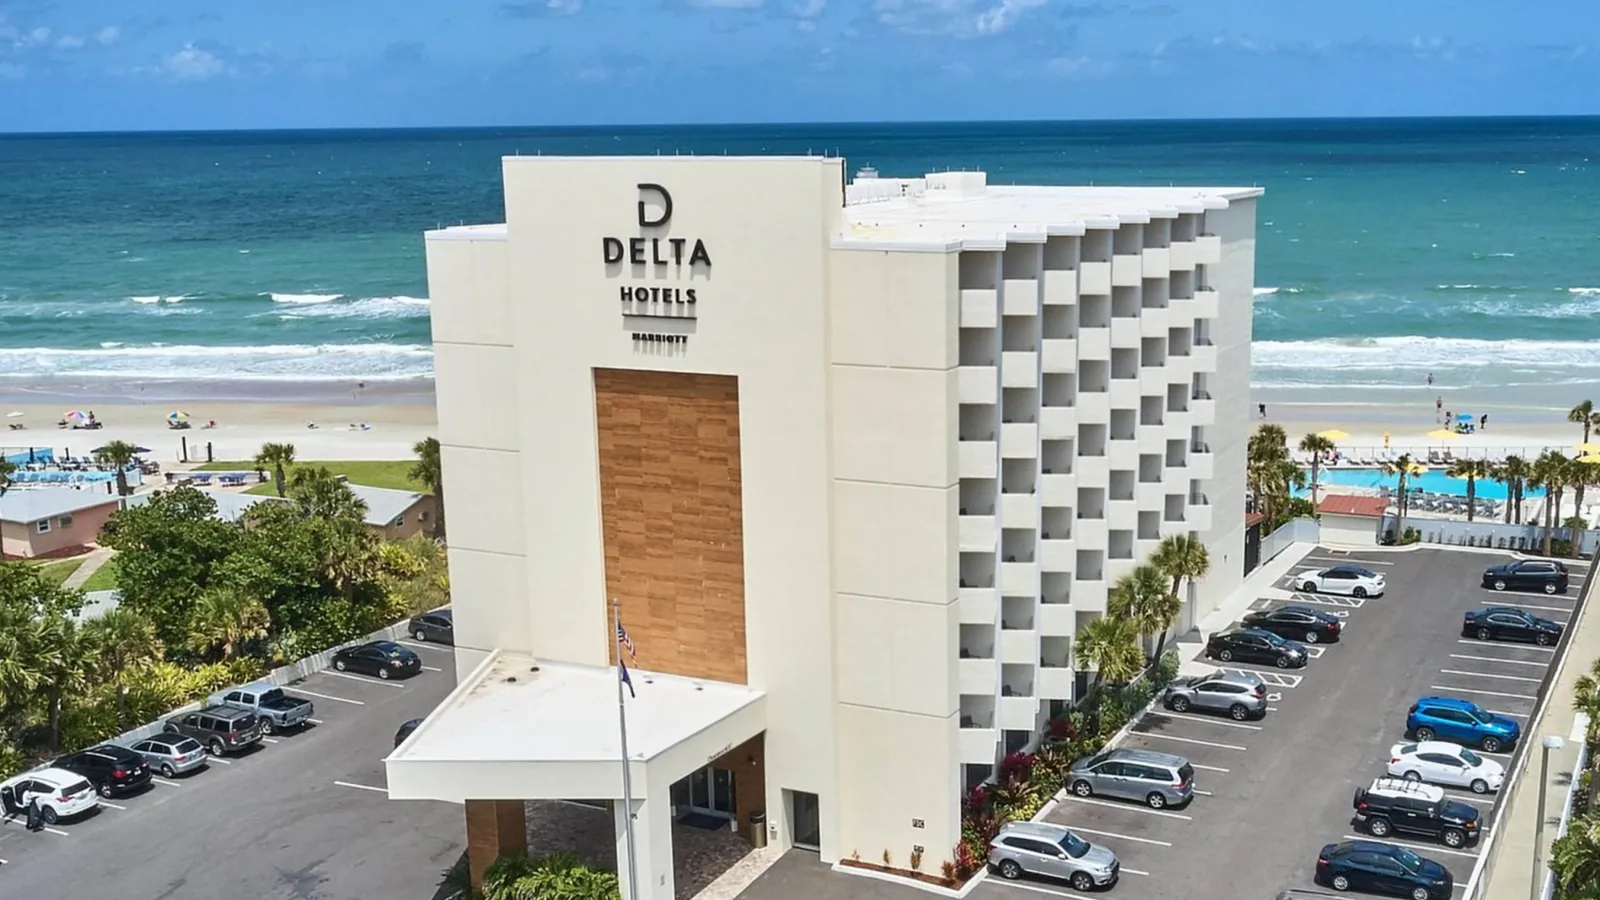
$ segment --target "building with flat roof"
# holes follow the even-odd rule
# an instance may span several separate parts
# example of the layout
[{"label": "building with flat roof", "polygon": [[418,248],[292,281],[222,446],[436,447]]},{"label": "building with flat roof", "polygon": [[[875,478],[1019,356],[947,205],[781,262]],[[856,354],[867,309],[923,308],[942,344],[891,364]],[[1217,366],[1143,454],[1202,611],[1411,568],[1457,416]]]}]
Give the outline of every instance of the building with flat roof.
[{"label": "building with flat roof", "polygon": [[[524,844],[524,799],[610,800],[619,829],[631,812],[641,897],[673,897],[671,822],[689,812],[746,822],[760,812],[770,841],[816,849],[824,860],[921,854],[923,872],[938,872],[959,839],[962,789],[989,776],[1005,753],[1032,745],[1049,716],[1074,701],[1087,681],[1072,657],[1074,634],[1106,610],[1109,586],[1172,534],[1197,534],[1211,550],[1211,573],[1184,598],[1183,631],[1241,583],[1256,188],[997,187],[979,171],[847,181],[840,158],[538,158],[504,160],[506,223],[442,229],[426,235],[441,441],[446,478],[459,687],[387,761],[390,796],[464,801],[472,870]],[[628,768],[634,807],[624,811],[614,632],[608,614],[613,599],[632,641]]]},{"label": "building with flat roof", "polygon": [[81,552],[97,542],[101,529],[121,504],[122,498],[106,491],[113,486],[108,482],[82,488],[66,487],[14,488],[0,495],[0,558],[22,559],[69,555]]}]

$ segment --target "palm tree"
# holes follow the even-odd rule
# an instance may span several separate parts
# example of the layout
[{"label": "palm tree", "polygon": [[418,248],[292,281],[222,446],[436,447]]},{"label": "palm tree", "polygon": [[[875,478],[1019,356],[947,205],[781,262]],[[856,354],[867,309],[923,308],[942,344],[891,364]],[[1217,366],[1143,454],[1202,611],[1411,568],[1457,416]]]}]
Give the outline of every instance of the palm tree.
[{"label": "palm tree", "polygon": [[1467,483],[1467,514],[1469,523],[1474,520],[1475,512],[1476,484],[1478,479],[1492,478],[1492,468],[1486,460],[1466,459],[1453,460],[1446,471],[1448,475],[1455,478],[1464,478]]},{"label": "palm tree", "polygon": [[1274,424],[1262,424],[1249,439],[1247,450],[1247,479],[1257,504],[1257,510],[1274,520],[1288,500],[1292,489],[1303,484],[1303,474],[1289,456],[1286,434],[1282,427]]},{"label": "palm tree", "polygon": [[1522,503],[1525,485],[1530,474],[1530,467],[1526,459],[1517,455],[1508,455],[1493,471],[1492,478],[1507,485],[1508,502],[1505,517],[1506,524],[1520,524],[1522,520]]},{"label": "palm tree", "polygon": [[189,650],[205,655],[220,650],[221,660],[231,659],[242,644],[265,637],[270,626],[270,615],[260,600],[234,588],[225,586],[206,590],[197,597],[189,621]]},{"label": "palm tree", "polygon": [[129,672],[148,662],[160,659],[162,648],[153,625],[149,620],[126,608],[114,608],[88,621],[84,629],[87,640],[97,653],[99,673],[114,689],[117,729],[123,729],[125,722],[127,687],[125,679]]},{"label": "palm tree", "polygon": [[37,673],[37,683],[45,698],[48,711],[48,745],[51,750],[59,749],[63,705],[66,698],[82,696],[88,689],[88,677],[95,652],[74,618],[66,616],[52,616],[41,619],[41,651],[33,660]]},{"label": "palm tree", "polygon": [[290,477],[287,494],[293,499],[304,515],[355,523],[364,523],[368,506],[350,488],[347,482],[335,475],[328,468],[319,466],[314,468],[303,466],[294,471]]},{"label": "palm tree", "polygon": [[1407,481],[1410,475],[1418,473],[1423,467],[1413,459],[1410,453],[1403,453],[1391,460],[1381,462],[1380,467],[1385,475],[1398,475],[1397,519],[1395,533],[1397,539],[1403,536],[1405,519],[1408,509]]},{"label": "palm tree", "polygon": [[416,443],[412,449],[418,460],[408,473],[410,478],[424,484],[435,497],[435,537],[442,540],[446,536],[444,483],[439,441],[436,437],[428,437]]},{"label": "palm tree", "polygon": [[[1150,564],[1171,580],[1171,594],[1182,601],[1183,595],[1180,591],[1183,581],[1187,579],[1190,583],[1205,577],[1209,571],[1209,554],[1205,545],[1197,538],[1189,534],[1178,534],[1165,537],[1150,558]],[[1155,658],[1159,663],[1167,636],[1164,631],[1156,647]]]},{"label": "palm tree", "polygon": [[1549,864],[1558,885],[1557,895],[1565,900],[1600,900],[1600,815],[1591,814],[1575,820],[1567,834],[1553,842]]},{"label": "palm tree", "polygon": [[1314,510],[1318,496],[1319,478],[1323,455],[1336,449],[1335,442],[1319,434],[1312,433],[1304,436],[1298,444],[1298,448],[1301,452],[1310,454],[1311,460],[1311,499]]},{"label": "palm tree", "polygon": [[1545,557],[1550,555],[1552,531],[1557,521],[1556,515],[1567,458],[1555,450],[1545,450],[1532,464],[1527,483],[1532,486],[1544,488],[1546,495],[1543,505],[1543,544],[1542,553]]},{"label": "palm tree", "polygon": [[286,485],[286,469],[295,462],[295,446],[287,443],[264,443],[253,461],[257,467],[273,470],[275,489],[280,498],[285,497]]},{"label": "palm tree", "polygon": [[1582,516],[1586,489],[1588,484],[1596,482],[1597,464],[1582,462],[1577,459],[1571,459],[1568,464],[1567,481],[1573,488],[1575,503],[1575,513]]},{"label": "palm tree", "polygon": [[1133,623],[1142,639],[1158,634],[1163,640],[1181,612],[1182,604],[1177,595],[1169,590],[1165,574],[1154,565],[1139,565],[1116,580],[1112,588],[1108,609],[1112,617],[1123,618]]},{"label": "palm tree", "polygon": [[[1574,686],[1574,696],[1573,707],[1577,712],[1587,714],[1589,723],[1586,739],[1591,745],[1600,744],[1600,658],[1591,663],[1589,671],[1577,679]],[[1595,810],[1600,802],[1600,761],[1596,761],[1595,770],[1590,779],[1590,809]]]},{"label": "palm tree", "polygon": [[15,464],[6,459],[0,457],[0,497],[4,496],[11,486],[11,477],[15,472],[17,468]]},{"label": "palm tree", "polygon": [[1572,408],[1567,415],[1568,421],[1582,425],[1583,443],[1588,443],[1591,435],[1591,431],[1597,420],[1593,401],[1586,399]]},{"label": "palm tree", "polygon": [[99,464],[115,466],[118,496],[127,496],[131,493],[124,470],[135,462],[138,450],[136,446],[120,440],[109,442],[94,451],[94,458]]},{"label": "palm tree", "polygon": [[1137,645],[1138,631],[1136,626],[1128,620],[1104,614],[1086,624],[1077,634],[1075,656],[1079,662],[1096,670],[1093,685],[1097,687],[1105,680],[1113,684],[1124,684],[1132,680],[1143,668],[1144,655]]}]

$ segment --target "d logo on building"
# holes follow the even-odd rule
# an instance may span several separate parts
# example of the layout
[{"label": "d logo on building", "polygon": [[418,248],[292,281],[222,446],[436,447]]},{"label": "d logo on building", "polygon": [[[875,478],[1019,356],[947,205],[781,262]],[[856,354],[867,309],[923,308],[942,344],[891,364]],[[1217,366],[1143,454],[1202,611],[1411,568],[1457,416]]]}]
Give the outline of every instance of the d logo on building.
[{"label": "d logo on building", "polygon": [[[704,242],[697,238],[643,236],[624,239],[612,236],[603,237],[603,257],[606,264],[611,265],[626,262],[635,265],[653,265],[657,267],[702,267],[709,269],[712,263]],[[637,204],[637,221],[642,229],[666,228],[670,223],[673,213],[673,202],[670,192],[662,185],[651,183],[639,183],[640,198]]]}]

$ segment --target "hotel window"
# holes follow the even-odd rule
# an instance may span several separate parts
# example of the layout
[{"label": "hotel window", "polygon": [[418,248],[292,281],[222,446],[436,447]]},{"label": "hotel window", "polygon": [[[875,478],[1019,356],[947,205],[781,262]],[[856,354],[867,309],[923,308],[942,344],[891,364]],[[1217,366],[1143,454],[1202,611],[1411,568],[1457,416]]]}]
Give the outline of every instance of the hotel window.
[{"label": "hotel window", "polygon": [[36,533],[43,534],[50,532],[51,528],[50,521],[47,519],[43,519],[36,522]]},{"label": "hotel window", "polygon": [[392,523],[391,522],[392,527],[403,527],[405,522],[405,515],[402,513],[394,519]]},{"label": "hotel window", "polygon": [[58,518],[58,526],[62,528],[68,528],[72,526],[73,522],[73,517],[70,515],[65,515]]}]

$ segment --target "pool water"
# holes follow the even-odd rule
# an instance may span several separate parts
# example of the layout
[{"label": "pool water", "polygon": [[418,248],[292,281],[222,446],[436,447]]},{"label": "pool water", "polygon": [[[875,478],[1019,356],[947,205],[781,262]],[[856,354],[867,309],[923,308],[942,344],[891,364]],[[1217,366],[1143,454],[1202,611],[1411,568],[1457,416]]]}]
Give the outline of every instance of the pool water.
[{"label": "pool water", "polygon": [[[1339,468],[1321,470],[1320,485],[1335,485],[1374,488],[1386,487],[1393,491],[1398,488],[1398,475],[1386,475],[1380,468]],[[1448,476],[1443,467],[1431,468],[1426,472],[1407,476],[1407,487],[1413,489],[1419,488],[1428,493],[1466,496],[1467,480]],[[1485,479],[1477,479],[1475,489],[1476,497],[1484,499],[1507,500],[1507,489],[1503,483]],[[1525,488],[1524,497],[1543,497],[1543,489]],[[1308,469],[1306,474],[1308,490],[1310,474]]]}]

